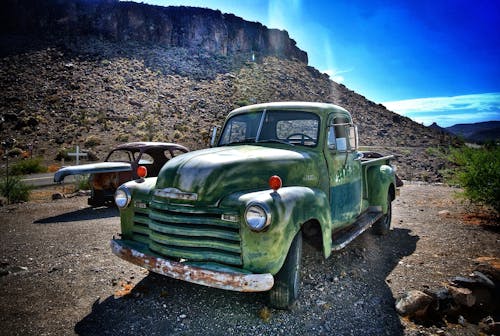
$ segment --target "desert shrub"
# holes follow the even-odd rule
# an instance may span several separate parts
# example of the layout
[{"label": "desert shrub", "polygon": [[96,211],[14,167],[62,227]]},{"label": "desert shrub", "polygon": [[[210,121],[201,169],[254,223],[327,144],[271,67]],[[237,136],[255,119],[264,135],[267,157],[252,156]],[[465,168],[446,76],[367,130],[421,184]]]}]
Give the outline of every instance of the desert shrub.
[{"label": "desert shrub", "polygon": [[463,195],[473,202],[487,205],[492,207],[500,214],[500,146],[496,145],[490,145],[479,148],[475,148],[463,147],[451,150],[450,159],[457,167],[451,170],[450,181],[459,185],[464,189]]},{"label": "desert shrub", "polygon": [[240,99],[235,102],[235,106],[236,105],[240,107],[246,106],[252,104],[246,99]]},{"label": "desert shrub", "polygon": [[86,139],[84,143],[85,147],[91,148],[96,146],[100,144],[101,143],[101,139],[98,136],[92,135]]},{"label": "desert shrub", "polygon": [[117,137],[115,139],[116,141],[123,142],[128,142],[129,138],[129,135],[124,133],[119,133]]},{"label": "desert shrub", "polygon": [[31,187],[25,184],[21,181],[20,177],[16,176],[11,176],[7,177],[3,177],[0,181],[0,194],[8,199],[10,203],[15,203],[28,201],[30,195]]},{"label": "desert shrub", "polygon": [[27,159],[19,161],[13,165],[12,166],[10,170],[11,174],[16,175],[24,175],[36,173],[43,173],[47,171],[47,166],[46,168],[43,164],[42,166],[42,160],[39,158],[35,158],[31,159]]},{"label": "desert shrub", "polygon": [[77,175],[75,178],[75,186],[77,190],[87,190],[91,189],[90,186],[90,175]]},{"label": "desert shrub", "polygon": [[68,150],[64,148],[61,148],[56,155],[56,156],[54,159],[57,161],[63,161],[61,160],[70,161],[73,159],[68,155]]}]

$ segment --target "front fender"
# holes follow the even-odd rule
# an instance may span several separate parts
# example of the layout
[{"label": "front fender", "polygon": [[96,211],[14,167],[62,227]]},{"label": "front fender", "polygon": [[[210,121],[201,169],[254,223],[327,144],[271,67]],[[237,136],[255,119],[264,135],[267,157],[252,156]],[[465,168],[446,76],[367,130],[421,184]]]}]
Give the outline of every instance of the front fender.
[{"label": "front fender", "polygon": [[[223,200],[219,206],[226,208],[238,208],[241,220],[242,256],[244,268],[253,272],[277,274],[283,264],[293,239],[304,223],[310,220],[316,220],[321,224],[322,228],[325,250],[331,251],[331,222],[327,196],[321,190],[307,187],[283,187],[276,191],[268,190],[256,192],[233,194]],[[246,208],[250,202],[259,202],[267,205],[271,213],[271,224],[264,231],[258,232],[251,231],[245,221],[244,214]]]}]

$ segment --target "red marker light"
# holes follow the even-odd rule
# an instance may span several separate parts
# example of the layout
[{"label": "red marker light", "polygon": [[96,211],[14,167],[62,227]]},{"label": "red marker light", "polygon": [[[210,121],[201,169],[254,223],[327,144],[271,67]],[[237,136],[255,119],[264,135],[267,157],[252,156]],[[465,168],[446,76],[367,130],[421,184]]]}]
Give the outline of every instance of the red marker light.
[{"label": "red marker light", "polygon": [[276,175],[274,175],[269,178],[269,184],[270,188],[276,191],[280,188],[282,187],[282,181],[280,177]]},{"label": "red marker light", "polygon": [[144,166],[140,166],[138,167],[136,172],[139,178],[145,178],[147,175],[147,168]]}]

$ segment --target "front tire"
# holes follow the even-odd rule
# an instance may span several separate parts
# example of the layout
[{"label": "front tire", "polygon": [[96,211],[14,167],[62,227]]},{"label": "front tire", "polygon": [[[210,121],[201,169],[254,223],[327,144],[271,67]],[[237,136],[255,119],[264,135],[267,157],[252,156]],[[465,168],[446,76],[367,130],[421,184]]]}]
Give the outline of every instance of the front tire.
[{"label": "front tire", "polygon": [[388,194],[387,204],[388,208],[387,209],[387,213],[374,224],[373,225],[373,230],[375,234],[380,235],[385,235],[390,232],[390,228],[392,217],[392,200],[390,194]]},{"label": "front tire", "polygon": [[269,292],[269,302],[272,307],[279,309],[289,309],[292,304],[296,301],[299,295],[300,285],[300,270],[302,255],[302,234],[300,230],[294,238],[291,245],[284,263],[281,269],[274,277],[275,281],[273,288]]}]

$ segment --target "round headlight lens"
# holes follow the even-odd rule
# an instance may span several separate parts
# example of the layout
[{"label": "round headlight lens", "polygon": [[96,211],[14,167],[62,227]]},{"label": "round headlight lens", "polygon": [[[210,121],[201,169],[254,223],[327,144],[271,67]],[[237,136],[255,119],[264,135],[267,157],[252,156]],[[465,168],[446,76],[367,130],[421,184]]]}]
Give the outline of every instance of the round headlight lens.
[{"label": "round headlight lens", "polygon": [[268,210],[260,205],[252,204],[247,207],[245,214],[245,219],[249,227],[254,231],[261,231],[269,225],[271,221],[271,216]]},{"label": "round headlight lens", "polygon": [[131,197],[130,191],[125,187],[121,187],[116,190],[114,198],[115,200],[115,204],[120,208],[125,208],[130,203]]}]

